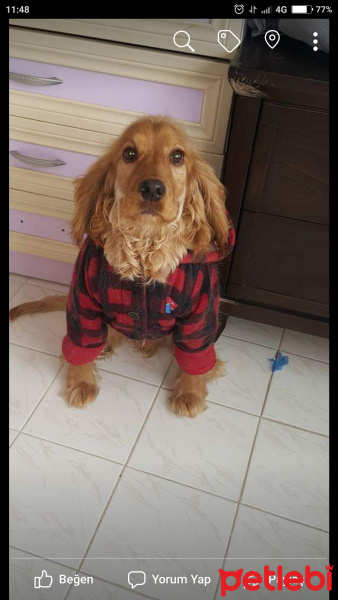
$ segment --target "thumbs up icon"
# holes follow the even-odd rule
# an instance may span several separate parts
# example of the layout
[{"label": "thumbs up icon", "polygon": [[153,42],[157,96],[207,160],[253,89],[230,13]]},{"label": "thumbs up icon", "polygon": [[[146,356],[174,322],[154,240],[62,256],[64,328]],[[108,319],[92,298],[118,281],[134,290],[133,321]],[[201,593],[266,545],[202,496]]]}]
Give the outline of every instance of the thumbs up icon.
[{"label": "thumbs up icon", "polygon": [[42,573],[40,577],[34,577],[34,588],[50,588],[52,584],[53,580],[52,576],[48,576],[46,571],[42,569]]}]

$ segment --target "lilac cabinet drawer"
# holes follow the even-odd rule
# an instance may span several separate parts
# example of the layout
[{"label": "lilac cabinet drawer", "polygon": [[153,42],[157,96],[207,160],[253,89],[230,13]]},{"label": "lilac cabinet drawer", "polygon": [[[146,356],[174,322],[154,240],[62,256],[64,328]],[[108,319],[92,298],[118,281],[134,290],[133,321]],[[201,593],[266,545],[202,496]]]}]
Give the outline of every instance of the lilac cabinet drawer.
[{"label": "lilac cabinet drawer", "polygon": [[9,209],[9,229],[14,232],[31,235],[70,244],[72,243],[71,236],[71,227],[69,221],[62,219],[54,218],[13,209]]},{"label": "lilac cabinet drawer", "polygon": [[[98,157],[86,154],[82,154],[35,144],[27,143],[15,140],[9,140],[9,152],[18,152],[17,156],[9,154],[9,162],[10,166],[24,168],[72,178],[75,178],[81,175],[88,169],[90,165],[96,161]],[[34,159],[38,161],[59,161],[65,163],[58,166],[48,167],[42,166],[38,164],[34,164]],[[33,162],[33,164],[26,162],[27,159]]]},{"label": "lilac cabinet drawer", "polygon": [[15,128],[22,127],[29,121],[37,123],[40,131],[55,131],[56,126],[60,128],[58,135],[66,136],[67,140],[84,138],[87,144],[107,143],[105,138],[120,135],[125,128],[137,118],[146,114],[157,114],[171,117],[178,121],[186,131],[199,151],[221,155],[224,151],[233,93],[228,80],[229,63],[194,55],[178,55],[167,51],[153,50],[129,45],[53,33],[35,31],[18,27],[10,27],[10,72],[14,74],[10,80],[10,117]]},{"label": "lilac cabinet drawer", "polygon": [[40,279],[59,283],[63,284],[70,285],[73,269],[73,264],[47,258],[10,250],[9,255],[9,271],[12,273]]},{"label": "lilac cabinet drawer", "polygon": [[[203,98],[203,90],[116,75],[112,75],[40,62],[11,58],[9,62],[10,78],[9,84],[11,89],[31,92],[48,96],[103,106],[110,108],[149,114],[166,114],[180,120],[195,122],[200,121]],[[24,82],[12,81],[11,77],[19,80],[21,75]],[[60,82],[55,84],[55,80]]]}]

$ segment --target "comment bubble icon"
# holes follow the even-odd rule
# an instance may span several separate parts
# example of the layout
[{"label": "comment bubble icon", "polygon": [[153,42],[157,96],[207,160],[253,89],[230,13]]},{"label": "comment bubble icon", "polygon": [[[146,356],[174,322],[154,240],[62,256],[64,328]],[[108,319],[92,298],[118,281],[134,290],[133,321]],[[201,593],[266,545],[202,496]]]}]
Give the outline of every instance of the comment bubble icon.
[{"label": "comment bubble icon", "polygon": [[132,588],[133,589],[137,586],[144,585],[146,581],[146,576],[145,572],[141,571],[130,571],[128,574],[128,582],[129,584]]}]

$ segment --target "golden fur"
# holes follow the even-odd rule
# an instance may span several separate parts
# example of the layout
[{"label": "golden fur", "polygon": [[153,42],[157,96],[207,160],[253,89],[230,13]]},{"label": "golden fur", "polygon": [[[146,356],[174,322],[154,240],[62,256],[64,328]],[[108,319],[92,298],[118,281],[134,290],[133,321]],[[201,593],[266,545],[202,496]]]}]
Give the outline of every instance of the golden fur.
[{"label": "golden fur", "polygon": [[[86,233],[97,243],[103,242],[105,257],[124,279],[143,278],[145,286],[157,280],[163,283],[190,249],[197,260],[213,248],[218,249],[224,257],[228,238],[228,223],[225,211],[225,190],[211,167],[198,155],[185,133],[168,118],[156,117],[145,117],[133,123],[89,169],[85,175],[75,181],[75,213],[72,223],[73,240],[80,246]],[[206,408],[207,382],[224,373],[219,359],[213,370],[203,375],[192,375],[182,372],[176,381],[171,401],[171,408],[176,414],[194,417]],[[93,363],[81,366],[69,365],[67,384],[67,401],[74,406],[84,406],[94,400],[99,390],[97,372]],[[14,319],[23,314],[54,310],[65,310],[67,297],[56,296],[14,307],[10,312],[10,319]],[[140,182],[150,179],[160,180],[165,186],[165,195],[155,202],[142,199],[139,189]],[[145,356],[151,356],[166,341],[162,339],[135,344]],[[111,330],[102,358],[114,352],[114,348],[121,343],[123,336]],[[134,160],[126,160],[123,153],[130,148],[137,154]],[[172,161],[173,152],[183,153],[183,162],[176,163]]]}]

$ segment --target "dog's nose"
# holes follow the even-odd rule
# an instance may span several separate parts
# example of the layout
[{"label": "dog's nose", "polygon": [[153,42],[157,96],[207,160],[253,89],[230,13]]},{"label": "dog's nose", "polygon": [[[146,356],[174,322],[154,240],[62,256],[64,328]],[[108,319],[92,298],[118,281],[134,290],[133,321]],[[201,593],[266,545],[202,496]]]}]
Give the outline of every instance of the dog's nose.
[{"label": "dog's nose", "polygon": [[153,201],[159,200],[164,196],[166,192],[166,188],[164,184],[161,180],[155,179],[147,179],[149,180],[144,180],[140,183],[139,187],[139,191],[141,195],[144,200]]}]

